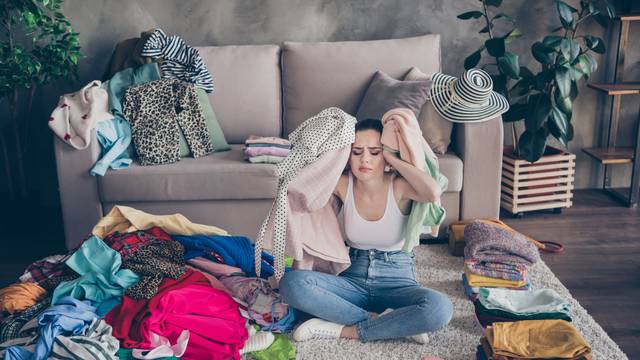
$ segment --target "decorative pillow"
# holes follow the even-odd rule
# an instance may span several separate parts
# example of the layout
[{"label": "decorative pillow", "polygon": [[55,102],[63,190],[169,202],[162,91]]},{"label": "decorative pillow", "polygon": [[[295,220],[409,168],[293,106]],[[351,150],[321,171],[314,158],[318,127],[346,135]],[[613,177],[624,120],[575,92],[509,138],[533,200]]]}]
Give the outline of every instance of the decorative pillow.
[{"label": "decorative pillow", "polygon": [[389,110],[400,107],[411,109],[417,117],[421,108],[426,101],[429,92],[431,80],[409,81],[405,81],[397,80],[378,70],[374,76],[361,102],[355,118],[359,121],[369,118],[381,119],[382,115]]},{"label": "decorative pillow", "polygon": [[[430,101],[426,101],[422,107],[418,119],[422,133],[427,142],[436,154],[444,154],[450,145],[453,123],[441,117],[437,112]],[[409,81],[430,80],[430,76],[424,73],[414,66],[404,78],[405,81]]]},{"label": "decorative pillow", "polygon": [[[206,124],[210,138],[212,144],[215,152],[231,150],[231,148],[228,144],[224,135],[209,101],[207,93],[203,89],[195,88],[196,92],[198,95],[198,99],[204,115]],[[190,156],[191,154],[188,144],[182,130],[179,135],[179,145],[180,157]]]}]

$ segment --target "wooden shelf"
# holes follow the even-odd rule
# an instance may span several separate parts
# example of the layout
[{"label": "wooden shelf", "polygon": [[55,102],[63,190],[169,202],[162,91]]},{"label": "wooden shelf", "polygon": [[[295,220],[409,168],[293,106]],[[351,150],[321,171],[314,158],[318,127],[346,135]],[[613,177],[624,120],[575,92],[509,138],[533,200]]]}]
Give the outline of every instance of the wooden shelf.
[{"label": "wooden shelf", "polygon": [[627,14],[625,15],[621,15],[616,18],[620,20],[623,21],[636,21],[640,20],[640,14]]},{"label": "wooden shelf", "polygon": [[640,82],[625,82],[623,83],[594,84],[592,83],[588,84],[588,86],[596,90],[607,93],[609,95],[621,95],[636,94],[640,94]]},{"label": "wooden shelf", "polygon": [[632,163],[634,155],[634,149],[630,147],[614,147],[610,148],[585,148],[581,150],[601,163],[606,165],[611,164],[619,164]]}]

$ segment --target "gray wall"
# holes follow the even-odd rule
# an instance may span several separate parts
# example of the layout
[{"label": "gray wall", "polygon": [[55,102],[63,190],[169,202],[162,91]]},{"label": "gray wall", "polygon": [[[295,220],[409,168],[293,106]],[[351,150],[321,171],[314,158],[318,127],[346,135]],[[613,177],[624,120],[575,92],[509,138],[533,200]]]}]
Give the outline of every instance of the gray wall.
[{"label": "gray wall", "polygon": [[[286,40],[312,41],[365,40],[403,37],[434,33],[442,34],[443,60],[444,72],[459,74],[465,57],[477,48],[485,38],[477,33],[482,26],[481,21],[460,21],[455,16],[464,11],[478,9],[480,3],[476,0],[447,1],[443,0],[227,0],[206,1],[186,0],[66,0],[62,9],[80,35],[85,56],[81,63],[81,81],[76,84],[48,89],[39,100],[44,109],[51,109],[63,89],[72,90],[93,79],[101,76],[113,47],[118,41],[138,35],[141,31],[158,26],[167,33],[181,35],[190,45],[214,45],[279,43]],[[583,86],[574,111],[575,138],[568,149],[577,154],[576,187],[581,188],[599,187],[601,182],[599,166],[579,150],[584,147],[598,146],[602,134],[604,98]],[[510,48],[535,70],[539,68],[532,62],[529,47],[533,41],[540,39],[559,24],[552,0],[527,1],[523,0],[506,0],[500,10],[515,17],[525,36],[514,41]],[[621,129],[622,139],[626,142],[633,141],[639,101],[629,98],[624,101],[623,125]],[[627,78],[640,78],[640,36],[632,35],[629,47]],[[588,23],[582,28],[607,40],[609,35],[594,23]],[[605,59],[598,58],[601,69],[592,79],[599,82],[607,79]],[[617,178],[616,183],[628,182],[628,172],[623,169]],[[640,33],[640,26],[632,26],[632,34]],[[225,69],[210,69],[214,77],[216,72]],[[505,139],[510,143],[510,133],[506,132]],[[50,164],[52,157],[45,161]]]}]

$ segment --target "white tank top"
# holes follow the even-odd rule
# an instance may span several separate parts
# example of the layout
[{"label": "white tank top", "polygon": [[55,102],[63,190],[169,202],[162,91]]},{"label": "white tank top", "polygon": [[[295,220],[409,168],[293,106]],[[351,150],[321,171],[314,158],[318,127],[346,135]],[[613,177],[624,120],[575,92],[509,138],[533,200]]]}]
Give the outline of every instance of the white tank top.
[{"label": "white tank top", "polygon": [[404,239],[403,235],[406,223],[407,215],[402,214],[396,203],[393,190],[393,177],[390,183],[385,211],[381,219],[374,221],[370,221],[362,218],[358,213],[355,204],[353,192],[353,176],[349,171],[349,180],[346,198],[343,208],[344,224],[345,234],[347,238],[347,242],[351,247],[366,250],[373,249],[385,251],[392,251],[401,250],[404,244]]}]

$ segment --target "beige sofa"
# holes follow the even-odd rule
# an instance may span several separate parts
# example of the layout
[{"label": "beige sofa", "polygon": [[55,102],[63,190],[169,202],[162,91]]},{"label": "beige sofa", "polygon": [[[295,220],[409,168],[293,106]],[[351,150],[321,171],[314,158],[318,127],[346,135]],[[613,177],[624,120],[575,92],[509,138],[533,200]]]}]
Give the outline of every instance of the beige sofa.
[{"label": "beige sofa", "polygon": [[[153,214],[181,213],[195,222],[216,225],[232,233],[255,238],[259,226],[269,209],[276,190],[275,166],[266,164],[250,164],[242,158],[242,143],[250,134],[285,137],[301,122],[325,108],[335,106],[354,114],[374,72],[379,69],[400,80],[413,65],[429,74],[441,70],[440,35],[427,35],[413,38],[370,41],[303,43],[286,42],[281,46],[275,45],[200,47],[200,52],[214,78],[216,88],[209,97],[225,135],[232,147],[231,151],[216,153],[199,159],[185,158],[175,164],[142,167],[135,162],[127,169],[107,172],[105,177],[91,177],[88,172],[99,156],[99,145],[94,136],[91,147],[80,152],[55,139],[55,152],[67,248],[76,245],[92,228],[94,224],[116,204],[131,206]],[[449,187],[442,199],[447,212],[445,224],[461,219],[498,216],[503,135],[501,118],[478,124],[455,124],[450,150],[439,158],[441,170],[449,179]]]}]

